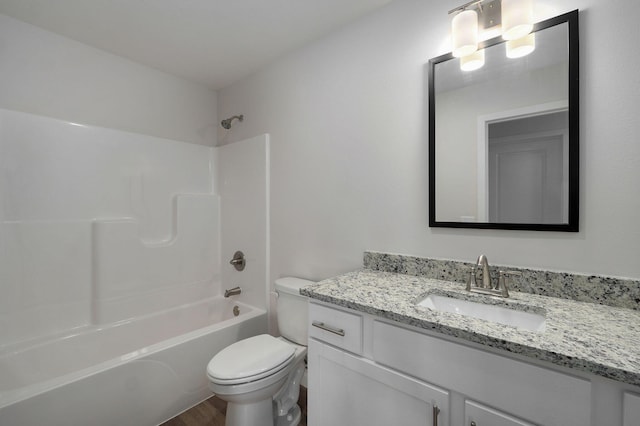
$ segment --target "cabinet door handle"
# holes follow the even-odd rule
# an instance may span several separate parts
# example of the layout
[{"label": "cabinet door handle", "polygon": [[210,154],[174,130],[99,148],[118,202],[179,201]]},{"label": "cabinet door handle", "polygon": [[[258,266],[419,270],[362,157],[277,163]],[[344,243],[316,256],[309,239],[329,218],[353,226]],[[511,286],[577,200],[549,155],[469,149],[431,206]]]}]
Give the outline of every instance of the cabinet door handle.
[{"label": "cabinet door handle", "polygon": [[312,321],[312,326],[316,327],[334,334],[341,336],[345,336],[345,332],[343,329],[339,329],[331,327],[326,325],[322,322]]},{"label": "cabinet door handle", "polygon": [[471,421],[470,426],[477,426],[475,421]]},{"label": "cabinet door handle", "polygon": [[433,426],[438,426],[438,416],[440,412],[440,410],[438,406],[436,405],[434,405],[432,410],[433,416],[433,420],[432,422]]}]

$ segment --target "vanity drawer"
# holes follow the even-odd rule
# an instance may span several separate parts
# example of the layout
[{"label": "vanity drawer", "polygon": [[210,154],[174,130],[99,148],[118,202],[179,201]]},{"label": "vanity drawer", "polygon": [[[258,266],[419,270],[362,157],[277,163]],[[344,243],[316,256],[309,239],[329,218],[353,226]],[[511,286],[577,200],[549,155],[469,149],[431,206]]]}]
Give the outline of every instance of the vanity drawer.
[{"label": "vanity drawer", "polygon": [[356,354],[362,354],[362,333],[363,323],[362,316],[316,304],[310,302],[309,309],[309,337],[317,339]]},{"label": "vanity drawer", "polygon": [[377,362],[436,385],[450,389],[495,408],[523,419],[541,425],[581,426],[590,424],[591,383],[587,380],[550,369],[458,343],[407,329],[376,320],[373,326],[373,359]]}]

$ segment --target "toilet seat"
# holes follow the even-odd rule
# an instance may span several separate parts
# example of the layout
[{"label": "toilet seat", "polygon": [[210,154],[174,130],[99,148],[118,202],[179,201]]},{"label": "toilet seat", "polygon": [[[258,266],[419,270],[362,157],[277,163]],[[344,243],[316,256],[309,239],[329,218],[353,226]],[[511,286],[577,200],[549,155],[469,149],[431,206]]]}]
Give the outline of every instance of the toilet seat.
[{"label": "toilet seat", "polygon": [[223,385],[232,385],[252,382],[275,374],[289,365],[291,359],[295,356],[296,348],[292,345],[267,334],[263,334],[239,341],[225,348],[212,358],[207,367],[207,375],[212,382]]}]

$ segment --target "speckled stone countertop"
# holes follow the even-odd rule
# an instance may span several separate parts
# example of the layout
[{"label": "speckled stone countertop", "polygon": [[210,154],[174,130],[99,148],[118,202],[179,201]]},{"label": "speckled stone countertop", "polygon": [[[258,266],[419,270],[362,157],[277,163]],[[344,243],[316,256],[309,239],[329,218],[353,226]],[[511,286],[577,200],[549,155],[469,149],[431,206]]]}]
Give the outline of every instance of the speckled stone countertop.
[{"label": "speckled stone countertop", "polygon": [[[302,289],[301,293],[313,299],[352,309],[380,317],[528,357],[579,370],[629,384],[640,386],[640,311],[525,293],[511,292],[511,298],[505,299],[465,292],[463,284],[418,276],[369,270],[365,269],[325,280]],[[546,329],[542,332],[534,332],[456,314],[431,310],[415,304],[432,292],[484,303],[511,306],[515,309],[540,313],[546,317]]]}]

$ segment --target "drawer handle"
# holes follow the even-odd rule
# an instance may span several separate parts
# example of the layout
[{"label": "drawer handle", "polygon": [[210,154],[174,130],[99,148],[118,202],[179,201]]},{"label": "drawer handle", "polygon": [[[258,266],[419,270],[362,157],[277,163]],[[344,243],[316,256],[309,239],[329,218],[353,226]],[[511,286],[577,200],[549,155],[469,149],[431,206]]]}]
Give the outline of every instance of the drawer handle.
[{"label": "drawer handle", "polygon": [[439,406],[435,405],[433,407],[433,420],[432,422],[433,426],[438,426],[438,416],[440,412]]},{"label": "drawer handle", "polygon": [[312,326],[316,327],[334,334],[341,336],[345,336],[345,332],[343,329],[339,329],[331,327],[326,325],[322,322],[320,322],[312,321]]}]

